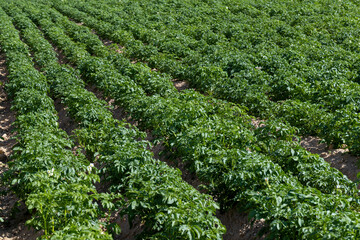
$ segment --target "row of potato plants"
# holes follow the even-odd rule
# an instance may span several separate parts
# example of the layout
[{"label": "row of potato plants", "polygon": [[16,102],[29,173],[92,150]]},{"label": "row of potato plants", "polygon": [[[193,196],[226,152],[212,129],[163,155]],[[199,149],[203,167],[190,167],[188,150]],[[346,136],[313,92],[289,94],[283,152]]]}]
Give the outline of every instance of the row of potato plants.
[{"label": "row of potato plants", "polygon": [[75,25],[75,24],[74,23],[74,25]]},{"label": "row of potato plants", "polygon": [[[114,6],[106,8],[105,3],[90,1],[85,3],[77,1],[73,1],[74,6],[96,17],[95,20],[83,13],[75,13],[66,5],[55,4],[57,9],[78,20],[86,22],[98,32],[108,38],[125,46],[123,50],[128,56],[146,61],[151,66],[171,74],[176,78],[189,80],[192,85],[203,91],[225,99],[246,105],[256,116],[268,118],[280,118],[298,127],[305,134],[317,134],[323,138],[329,143],[339,146],[345,142],[353,153],[359,153],[359,132],[358,115],[359,85],[356,81],[358,55],[348,51],[318,43],[316,39],[310,38],[304,42],[302,37],[293,41],[283,40],[293,43],[290,48],[282,48],[275,44],[259,44],[247,51],[235,46],[251,37],[238,35],[230,40],[219,33],[220,37],[216,38],[209,31],[201,32],[200,37],[192,35],[195,31],[190,31],[188,26],[193,27],[194,23],[173,27],[174,24],[167,24],[163,23],[169,18],[154,18],[153,8],[154,2],[139,6],[134,3],[127,3],[120,7]],[[262,35],[271,36],[276,35],[278,39],[282,37],[281,33],[266,32]],[[274,25],[276,21],[268,17],[260,22],[266,21]],[[168,5],[161,5],[166,13],[171,15]],[[250,24],[255,27],[260,18],[254,18]],[[323,49],[316,52],[310,51],[315,45]],[[262,29],[273,29],[260,25],[256,32]],[[132,17],[139,12],[143,14],[138,18]],[[213,43],[206,38],[219,39]],[[105,21],[99,25],[96,18]],[[328,65],[324,66],[326,57],[329,61]],[[182,7],[188,9],[189,2]],[[169,29],[159,28],[170,25]],[[97,28],[91,26],[96,21]],[[138,21],[129,20],[129,16]],[[145,14],[148,9],[152,14]],[[233,18],[239,16],[233,13]],[[272,28],[282,28],[276,25]],[[150,20],[144,19],[148,15]]]},{"label": "row of potato plants", "polygon": [[[209,26],[207,27],[203,26],[198,22],[196,23],[200,24],[194,27],[194,23],[190,23],[186,22],[186,20],[188,20],[192,18],[191,14],[199,14],[199,10],[200,12],[204,10],[199,7],[195,9],[190,13],[190,17],[185,17],[185,22],[187,23],[183,24],[184,18],[184,16],[181,22],[180,20],[181,24],[182,25],[176,25],[175,20],[170,23],[168,23],[165,28],[164,26],[160,29],[159,28],[159,24],[163,23],[161,18],[156,18],[152,17],[154,13],[152,12],[148,13],[148,11],[154,11],[153,4],[155,3],[151,2],[147,3],[149,4],[143,4],[139,7],[135,3],[134,6],[131,5],[133,3],[129,3],[123,4],[126,6],[122,6],[120,8],[115,5],[111,7],[109,7],[103,4],[104,5],[98,5],[103,7],[106,11],[114,13],[121,15],[122,20],[111,18],[120,26],[126,29],[139,27],[141,25],[143,28],[146,27],[145,31],[151,32],[149,31],[155,29],[161,31],[161,34],[168,34],[165,39],[174,38],[174,32],[171,36],[171,31],[177,30],[176,33],[180,34],[180,32],[183,32],[183,34],[179,36],[180,35],[176,35],[176,39],[181,39],[181,37],[187,36],[194,41],[200,37],[195,35],[195,31],[190,31],[198,28],[200,28],[199,27],[203,29],[203,34],[199,34],[203,37],[204,33],[205,32],[209,31],[208,27],[217,27],[215,26]],[[238,28],[241,22],[243,25],[247,25],[247,22],[251,21],[258,20],[257,18],[262,18],[266,19],[261,21],[272,23],[271,22],[268,17],[263,15],[263,14],[260,16],[256,16],[256,18],[253,18],[250,16],[242,14],[238,20],[239,25],[237,25],[233,26],[233,21],[235,21],[235,17],[239,17],[238,15],[230,13],[230,21],[223,22],[223,26],[224,26],[221,30],[217,28],[212,30],[213,31],[221,32],[219,34],[220,36],[218,40],[214,42],[219,42],[219,39],[221,39],[226,38],[222,35],[226,35],[227,34],[223,33],[228,27],[229,24],[233,27],[238,26]],[[352,52],[336,52],[336,49],[331,49],[333,50],[331,53],[335,59],[332,64],[339,63],[335,60],[346,60],[351,62],[355,62],[358,58],[358,56]],[[142,17],[136,27],[132,26],[133,22],[131,21],[127,21],[129,17],[129,13],[128,15],[127,13],[126,5],[130,5],[136,9],[135,10],[133,9],[134,14],[136,15],[138,11],[142,11]],[[351,67],[351,66],[346,65],[345,69],[342,69],[338,70],[339,74],[333,74],[338,81],[339,79],[340,72],[344,75],[349,75],[349,77],[347,78],[353,79],[351,78],[356,78],[357,74],[356,72],[348,72],[345,70]],[[276,42],[275,40],[271,39],[276,37],[280,34],[276,32],[269,34],[270,40],[269,38],[269,45],[271,45],[270,43],[272,42]],[[140,38],[144,38],[145,43],[146,42],[147,44],[149,40],[150,39],[146,40],[146,38],[142,37],[141,36],[148,36],[148,39],[150,34],[146,33],[140,33],[140,34]],[[210,19],[210,22],[205,20],[209,20],[209,18],[204,17],[205,23],[206,21],[205,25],[211,22],[217,22],[216,19]],[[165,4],[161,5],[160,3],[159,7],[164,7],[163,12],[169,13],[166,9],[166,8],[170,8]],[[156,45],[156,44],[160,45],[164,42],[164,37],[160,40],[162,41],[157,41],[156,40],[154,44],[151,45]],[[254,45],[248,44],[249,46],[249,50],[255,51],[255,53],[257,51],[260,49],[254,49]],[[158,37],[154,37],[154,35],[159,34],[156,30],[155,33],[151,33],[152,37],[156,39]],[[194,45],[194,43],[190,44],[186,42],[185,40],[181,42],[183,43],[187,43],[186,47],[193,45]],[[98,12],[97,11],[97,15],[103,17],[109,17],[106,15],[104,15]],[[208,41],[204,41],[207,43],[204,43],[210,46],[215,44]],[[271,28],[264,28],[266,29],[261,29],[264,31],[272,31]],[[170,13],[166,15],[170,15],[172,17],[176,18],[179,16],[177,15],[172,16],[172,13]],[[287,41],[289,42],[293,42],[286,38],[286,36],[282,37]],[[184,3],[182,7],[186,7],[189,3]],[[292,34],[293,38],[299,37],[295,34]],[[328,70],[328,67],[324,67],[323,71]],[[334,105],[338,106],[342,106],[343,105],[337,103]],[[102,4],[97,1],[98,2],[93,2],[93,4]],[[245,21],[244,17],[245,17],[252,20],[249,20]],[[233,44],[236,42],[234,38],[234,41],[228,44]],[[295,46],[293,47],[297,47],[301,44],[294,44]],[[173,51],[174,54],[179,55],[181,54]],[[245,40],[247,39],[243,36],[241,40]],[[231,12],[233,6],[229,6]],[[309,43],[317,46],[315,43],[311,42]],[[346,20],[349,25],[349,21],[346,19],[344,19],[345,22]],[[220,19],[222,16],[220,13],[219,15]],[[238,30],[237,34],[240,34],[240,31]],[[308,73],[307,71],[303,71],[301,72]],[[116,17],[116,15],[112,15],[112,17]],[[330,45],[330,43],[326,43],[328,44],[324,46]],[[353,69],[351,70],[357,71],[357,69]],[[104,2],[108,4],[109,1]],[[205,12],[207,10],[205,5]],[[341,70],[345,71],[343,74]],[[190,26],[193,28],[189,29],[189,27]],[[286,65],[285,62],[284,64],[280,64],[282,65]],[[89,7],[89,4],[85,5]],[[262,4],[258,4],[259,7]],[[251,24],[255,24],[252,21]],[[352,61],[348,60],[352,58]],[[311,40],[316,40],[311,38]],[[187,39],[185,39],[189,41],[191,40]],[[272,6],[270,3],[270,7]],[[180,10],[184,10],[182,9],[180,8]],[[296,27],[300,27],[302,26],[298,26]],[[243,34],[247,34],[246,32]],[[316,75],[320,75],[322,74],[318,74]],[[334,69],[334,66],[330,66],[333,67]],[[344,62],[341,63],[344,64]],[[329,74],[328,71],[327,74]],[[318,101],[317,98],[316,101]],[[260,2],[262,1],[257,1]],[[282,23],[285,24],[287,23]],[[342,55],[337,55],[340,54]],[[350,55],[351,57],[348,56]],[[185,56],[180,56],[183,57]],[[348,58],[345,57],[347,56]],[[325,79],[328,80],[330,79]]]},{"label": "row of potato plants", "polygon": [[63,130],[59,129],[57,114],[52,99],[47,96],[49,89],[46,78],[35,69],[28,48],[20,39],[18,33],[12,24],[10,19],[0,7],[0,43],[1,51],[5,53],[9,81],[6,85],[6,91],[12,99],[12,110],[16,112],[16,119],[14,123],[16,134],[17,145],[13,149],[8,170],[2,179],[19,198],[24,201],[33,218],[26,222],[37,229],[43,231],[43,239],[112,239],[108,234],[104,233],[100,223],[97,219],[104,216],[104,212],[100,211],[99,206],[96,202],[100,199],[111,208],[111,195],[97,193],[94,183],[100,180],[97,172],[80,152],[74,154],[71,149],[74,145]]},{"label": "row of potato plants", "polygon": [[[290,128],[288,129],[284,126],[268,123],[265,129],[262,128],[255,132],[256,139],[252,139],[252,145],[248,147],[271,156],[273,160],[280,164],[285,171],[291,172],[295,175],[302,174],[299,179],[310,186],[317,187],[323,191],[335,191],[337,185],[341,184],[345,180],[341,174],[339,175],[337,170],[331,168],[322,159],[308,153],[296,143],[292,142],[294,130]],[[124,57],[118,54],[111,54],[109,50],[104,46],[100,40],[87,29],[72,22],[55,11],[49,10],[51,16],[52,15],[57,26],[62,26],[66,33],[70,34],[71,38],[78,40],[88,48],[93,48],[90,52],[96,56],[108,56],[117,70],[124,75],[133,79],[141,86],[147,89],[152,86],[156,87],[162,81],[157,81],[156,73],[151,74],[152,78],[146,78],[151,80],[142,85],[143,81],[136,81],[136,79],[142,79],[144,72],[151,73],[150,68],[146,69],[142,64],[142,71],[137,73],[138,68],[132,64],[128,65]],[[227,105],[218,101],[222,108],[219,112],[219,107],[207,106],[205,112],[218,115],[233,122],[227,124],[230,128],[235,129],[238,124],[235,120],[242,122],[241,118],[229,118],[221,112],[227,111],[231,115],[233,105]],[[231,141],[236,144],[238,136],[231,133],[222,132],[227,135],[227,141],[223,140],[224,148]],[[320,180],[318,176],[313,180],[309,173],[313,172],[312,167],[324,172],[324,179]],[[282,139],[271,137],[266,137],[266,133],[272,132],[276,132],[278,127],[282,127]],[[170,86],[165,92],[172,92],[171,96],[165,95],[168,97],[182,97],[187,94],[173,93],[174,86]],[[197,99],[192,99],[199,105],[204,104],[204,100],[213,102],[212,98],[202,98],[200,94]],[[327,190],[323,186],[331,182],[333,183],[331,188]],[[198,107],[193,110],[203,112],[205,111]],[[243,125],[249,129],[252,130],[251,125]],[[179,128],[178,132],[183,132],[187,130]],[[352,190],[349,192],[354,192],[354,185],[352,184]],[[170,135],[168,131],[162,134]],[[162,91],[157,92],[160,96]],[[131,75],[126,73],[131,71]],[[252,132],[246,134],[250,136]],[[278,136],[279,132],[274,134]],[[191,118],[187,117],[186,118],[191,120]]]},{"label": "row of potato plants", "polygon": [[[58,63],[58,59],[50,43],[46,41],[35,25],[14,6],[6,6],[6,10],[12,16],[17,27],[21,29],[21,34],[24,40],[28,43],[36,61],[45,73],[51,87],[50,89],[56,97],[61,97],[63,102],[68,108],[69,113],[79,124],[79,128],[76,132],[77,139],[101,166],[101,171],[105,180],[111,183],[110,191],[116,193],[121,192],[126,198],[126,206],[122,206],[122,214],[128,214],[131,223],[134,218],[139,216],[144,223],[144,229],[138,237],[144,239],[220,239],[225,230],[218,219],[214,217],[217,205],[208,195],[202,194],[182,180],[180,171],[170,167],[165,163],[154,159],[150,151],[146,149],[149,143],[145,141],[138,141],[137,138],[144,138],[144,134],[128,124],[114,119],[111,112],[106,108],[106,102],[99,100],[95,95],[84,88],[84,82],[76,76],[74,71]],[[84,56],[81,61],[90,61]],[[45,18],[43,24],[47,24]],[[56,33],[56,29],[50,30]],[[123,205],[121,198],[119,203]]]},{"label": "row of potato plants", "polygon": [[67,35],[69,35],[74,41],[81,42],[89,53],[99,57],[106,58],[112,61],[120,72],[129,77],[142,87],[148,95],[159,94],[162,96],[176,96],[178,92],[171,81],[171,76],[153,71],[145,64],[141,62],[133,63],[127,58],[122,55],[116,54],[103,44],[100,40],[97,35],[93,34],[86,28],[84,28],[71,21],[54,9],[49,9],[49,13],[52,19],[55,23],[60,25]]},{"label": "row of potato plants", "polygon": [[[167,132],[174,132],[178,136],[172,138],[168,143],[178,148],[177,150],[201,179],[209,183],[208,189],[222,201],[223,205],[236,203],[248,210],[252,208],[255,218],[265,218],[269,224],[270,233],[268,237],[291,237],[332,238],[338,236],[343,236],[350,239],[357,235],[357,214],[355,210],[357,206],[355,193],[353,198],[342,194],[340,188],[332,194],[324,194],[313,188],[304,186],[298,182],[296,178],[286,174],[278,165],[272,162],[270,158],[262,154],[239,148],[239,141],[249,141],[243,138],[247,136],[241,128],[244,124],[239,124],[231,131],[238,136],[237,142],[229,142],[222,132],[226,123],[234,113],[222,112],[226,118],[221,119],[219,115],[211,115],[204,111],[198,111],[197,104],[191,101],[181,101],[181,98],[163,98],[157,95],[147,96],[133,83],[117,86],[116,82],[127,79],[117,71],[111,63],[102,58],[92,57],[85,53],[79,54],[85,58],[92,58],[86,64],[76,57],[81,51],[79,46],[72,43],[70,39],[64,42],[63,31],[61,36],[48,31],[49,27],[45,24],[44,15],[32,8],[24,9],[46,34],[78,68],[83,77],[89,81],[95,83],[105,94],[114,98],[117,104],[125,107],[138,119],[143,119],[142,123],[158,131]],[[285,131],[274,131],[273,137],[281,139]],[[186,127],[187,131],[176,131]],[[210,105],[203,103],[203,108]],[[225,147],[225,143],[229,144],[229,148]],[[55,23],[50,28],[56,28]],[[240,109],[239,114],[244,114]],[[268,133],[265,129],[264,136]]]}]

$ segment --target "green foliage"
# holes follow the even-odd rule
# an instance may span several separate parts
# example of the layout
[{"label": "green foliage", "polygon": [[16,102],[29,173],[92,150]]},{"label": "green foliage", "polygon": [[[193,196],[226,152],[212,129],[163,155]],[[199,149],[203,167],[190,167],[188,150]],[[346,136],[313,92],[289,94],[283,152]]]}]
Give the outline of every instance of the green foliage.
[{"label": "green foliage", "polygon": [[[179,172],[152,158],[147,142],[136,140],[145,136],[136,129],[113,119],[102,101],[83,89],[84,84],[76,75],[95,85],[139,122],[140,127],[152,130],[157,139],[162,141],[173,158],[180,157],[205,185],[206,190],[216,198],[222,211],[235,205],[258,219],[264,218],[267,224],[263,230],[270,239],[353,239],[359,237],[358,191],[355,184],[316,155],[307,152],[295,141],[297,132],[321,134],[328,142],[346,143],[356,153],[358,131],[356,109],[358,89],[354,72],[348,64],[341,65],[349,52],[333,48],[329,39],[305,38],[314,34],[315,28],[304,29],[303,34],[285,23],[291,17],[284,11],[273,11],[274,5],[252,3],[247,1],[230,5],[224,1],[195,2],[175,1],[168,5],[152,1],[145,2],[131,1],[74,1],[63,4],[56,0],[47,2],[48,6],[17,3],[51,41],[60,48],[70,63],[77,67],[76,71],[61,67],[53,61],[47,65],[45,60],[54,58],[30,36],[42,37],[34,30],[26,36],[28,27],[34,28],[33,23],[18,24],[32,49],[37,63],[41,65],[55,95],[60,96],[69,108],[69,112],[81,127],[76,133],[77,139],[92,157],[101,163],[105,179],[111,183],[111,191],[123,193],[127,200],[121,213],[127,213],[131,219],[139,215],[144,222],[145,230],[139,237],[149,239],[167,239],[170,235],[182,239],[220,239],[225,229],[213,215],[217,206],[207,195],[199,193],[182,181]],[[124,54],[117,54],[103,46],[100,40],[86,27],[76,25],[53,9],[92,28],[101,36],[125,45]],[[215,100],[213,96],[244,104],[255,114],[277,120],[266,121],[263,126],[255,130],[244,107],[221,100]],[[171,78],[188,79],[191,85],[210,95],[205,97],[193,90],[176,92],[170,82]],[[128,58],[146,61],[151,66],[142,63],[132,64]],[[331,75],[340,65],[345,67],[337,70],[339,81]],[[325,66],[323,58],[332,58],[331,64]],[[168,74],[151,71],[153,66]],[[62,234],[70,234],[73,228],[69,227]],[[16,17],[13,21],[20,22],[26,18]],[[339,42],[344,40],[339,32]],[[160,10],[168,15],[158,14]],[[169,12],[173,7],[178,10]],[[347,114],[343,120],[341,114]]]},{"label": "green foliage", "polygon": [[[15,21],[24,33],[24,41],[29,42],[29,46],[34,53],[36,62],[43,68],[53,94],[62,98],[63,103],[67,106],[70,116],[81,126],[76,132],[76,139],[84,148],[93,160],[99,162],[104,181],[111,183],[110,191],[114,194],[122,193],[126,198],[125,202],[121,198],[111,202],[100,195],[92,194],[87,196],[97,199],[102,205],[109,209],[113,209],[115,202],[117,208],[121,209],[121,214],[128,214],[130,225],[135,217],[140,217],[144,224],[145,230],[137,237],[147,239],[165,239],[169,237],[176,239],[220,239],[225,230],[221,223],[214,215],[218,206],[208,195],[202,194],[183,181],[179,171],[169,167],[168,165],[153,158],[151,153],[148,149],[149,143],[145,141],[138,141],[139,138],[145,138],[145,134],[134,127],[114,119],[106,107],[107,103],[98,99],[95,95],[85,89],[82,80],[77,77],[77,73],[53,61],[48,63],[42,60],[49,58],[52,46],[43,38],[38,30],[24,14],[12,7],[5,9],[17,16]],[[99,58],[92,58],[83,49],[78,47],[59,29],[42,15],[39,21],[46,34],[62,47],[71,60],[82,64],[82,68],[99,69],[104,70],[104,74],[111,73],[114,68],[110,63]],[[64,238],[74,238],[74,229],[83,239],[95,237],[100,232],[93,229],[77,227],[70,225],[51,237],[55,239]],[[49,200],[49,207],[41,211],[47,213],[50,209],[57,214],[64,212],[63,205],[52,205],[50,202],[59,197],[65,197],[62,202],[67,206],[67,200],[71,200],[73,196],[69,194],[57,195],[51,192],[41,196],[41,199]],[[109,90],[119,87],[124,88],[129,86],[130,80],[126,79],[122,83],[120,78],[118,84],[109,82],[113,86]],[[85,218],[82,213],[71,215],[67,213],[68,218],[73,220]],[[107,224],[107,229],[118,233],[119,227],[115,224]],[[72,51],[78,52],[83,56],[89,56],[81,59],[73,56]],[[86,206],[88,209],[86,214],[94,215],[90,206]],[[94,210],[98,208],[97,204],[92,204]],[[35,219],[31,224],[36,225]],[[38,203],[33,199],[33,204]],[[55,171],[52,175],[57,176]],[[138,92],[135,91],[131,97]],[[87,189],[88,194],[91,189]]]},{"label": "green foliage", "polygon": [[15,121],[17,145],[13,148],[12,160],[9,164],[10,168],[2,178],[26,205],[33,217],[26,222],[38,230],[44,230],[43,238],[47,239],[57,236],[63,239],[64,234],[67,234],[68,229],[72,229],[72,234],[78,236],[86,236],[86,239],[109,239],[110,235],[101,231],[97,218],[103,215],[95,201],[113,198],[109,195],[97,193],[93,184],[101,179],[94,171],[88,171],[89,163],[82,154],[74,155],[71,150],[73,144],[69,139],[64,131],[60,130],[58,126],[56,113],[53,102],[47,95],[49,89],[45,77],[34,68],[27,46],[20,40],[18,32],[12,24],[10,19],[0,7],[0,18],[2,23],[0,27],[0,48],[5,52],[9,74],[9,83],[6,88],[13,99],[13,105],[12,109],[16,111],[17,117]]},{"label": "green foliage", "polygon": [[[353,121],[352,117],[346,115],[336,123],[328,121],[337,117],[337,111],[344,111],[350,105],[359,105],[359,47],[354,39],[360,34],[356,27],[358,13],[358,3],[350,1],[333,2],[323,1],[314,2],[284,1],[267,2],[262,0],[237,2],[227,1],[182,2],[176,1],[170,3],[151,1],[144,3],[129,1],[118,2],[114,1],[74,1],[67,5],[54,3],[54,7],[66,15],[96,30],[99,35],[122,45],[122,50],[126,56],[147,62],[149,66],[170,74],[174,78],[188,80],[191,86],[205,93],[247,106],[252,114],[262,118],[280,118],[299,128],[303,134],[317,134],[329,144],[346,144],[353,153],[357,154],[357,141],[352,137],[340,137],[342,130],[329,131],[333,125],[343,125],[349,135],[357,136],[357,126],[344,123]],[[123,39],[116,33],[120,28]],[[279,105],[286,108],[279,111]]]}]

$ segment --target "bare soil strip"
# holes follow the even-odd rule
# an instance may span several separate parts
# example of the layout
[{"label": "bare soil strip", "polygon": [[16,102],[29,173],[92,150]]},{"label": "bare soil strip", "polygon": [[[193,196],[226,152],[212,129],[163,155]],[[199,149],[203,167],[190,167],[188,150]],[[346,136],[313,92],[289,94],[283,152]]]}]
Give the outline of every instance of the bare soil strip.
[{"label": "bare soil strip", "polygon": [[174,79],[173,82],[175,88],[179,91],[181,91],[189,88],[189,84],[188,82],[184,80],[180,80]]},{"label": "bare soil strip", "polygon": [[54,102],[55,108],[58,114],[58,118],[59,128],[63,130],[70,136],[72,135],[74,130],[79,127],[78,126],[77,123],[72,120],[69,116],[67,111],[67,107],[63,104],[62,105],[61,99],[56,99]]},{"label": "bare soil strip", "polygon": [[320,143],[321,139],[317,137],[309,136],[310,137],[303,138],[300,143],[305,149],[312,153],[317,154],[330,164],[332,167],[337,169],[347,176],[350,180],[355,181],[357,180],[357,175],[360,171],[359,162],[359,157],[354,156],[349,154],[347,149],[332,149],[331,146],[329,147],[324,143]]}]

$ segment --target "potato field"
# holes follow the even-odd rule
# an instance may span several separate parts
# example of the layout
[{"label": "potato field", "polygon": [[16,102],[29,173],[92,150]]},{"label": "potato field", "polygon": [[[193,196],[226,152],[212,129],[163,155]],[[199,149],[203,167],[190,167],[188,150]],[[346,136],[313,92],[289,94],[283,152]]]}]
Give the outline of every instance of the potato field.
[{"label": "potato field", "polygon": [[355,0],[33,0],[0,0],[0,239],[104,240],[117,239],[187,240],[298,239],[360,239],[360,197],[357,179],[360,150],[360,1]]}]

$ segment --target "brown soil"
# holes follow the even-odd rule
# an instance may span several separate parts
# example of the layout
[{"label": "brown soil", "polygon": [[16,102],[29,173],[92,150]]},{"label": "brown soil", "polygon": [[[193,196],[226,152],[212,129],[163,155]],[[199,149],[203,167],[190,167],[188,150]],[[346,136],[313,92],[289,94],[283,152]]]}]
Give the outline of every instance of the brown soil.
[{"label": "brown soil", "polygon": [[53,45],[53,47],[55,51],[57,54],[58,58],[58,62],[61,64],[69,64],[69,61],[68,60],[62,52],[63,51],[57,48],[57,47]]},{"label": "brown soil", "polygon": [[[137,235],[141,233],[143,229],[143,225],[140,220],[141,219],[137,218],[133,221],[132,228],[130,228],[130,225],[128,215],[123,216],[119,215],[121,210],[117,210],[119,211],[112,212],[110,218],[109,216],[109,220],[105,218],[99,220],[102,222],[106,222],[115,223],[119,225],[122,232],[118,235],[114,236],[113,240],[135,240]],[[95,184],[97,192],[100,193],[104,193],[109,192],[109,190],[110,184],[103,181],[100,182]],[[95,163],[95,166],[99,168],[98,164]]]},{"label": "brown soil", "polygon": [[321,139],[317,137],[309,136],[310,137],[303,138],[300,143],[305,149],[312,153],[317,154],[330,164],[334,168],[338,169],[340,171],[345,175],[351,180],[353,181],[357,180],[357,175],[360,171],[359,162],[359,157],[357,157],[350,155],[348,149],[331,149],[324,143],[319,143]]},{"label": "brown soil", "polygon": [[175,79],[173,82],[174,85],[177,90],[180,91],[184,90],[189,88],[189,83],[187,81],[177,80]]},{"label": "brown soil", "polygon": [[[102,41],[105,46],[110,46],[114,44],[119,47],[118,45],[111,40],[105,39],[101,39],[100,37],[98,38]],[[93,29],[94,32],[93,32],[96,36],[96,33]]]},{"label": "brown soil", "polygon": [[102,100],[106,100],[103,98],[105,98],[103,92],[98,89],[95,85],[86,85],[86,90],[88,90],[88,91],[93,93],[96,97]]},{"label": "brown soil", "polygon": [[256,128],[258,128],[266,125],[263,123],[265,122],[264,120],[256,119],[251,119],[251,124]]},{"label": "brown soil", "polygon": [[7,73],[5,65],[5,59],[3,55],[0,55],[0,137],[3,139],[0,139],[0,155],[0,159],[4,161],[10,155],[12,147],[15,145],[16,141],[13,139],[14,133],[12,133],[13,128],[12,124],[15,120],[15,114],[11,110],[11,104],[4,89],[4,85],[7,81]]},{"label": "brown soil", "polygon": [[222,214],[217,212],[217,216],[220,220],[226,227],[227,231],[223,237],[224,240],[246,240],[265,239],[265,237],[259,237],[258,234],[261,229],[265,226],[265,220],[257,220],[252,225],[247,213],[240,213],[235,207]]},{"label": "brown soil", "polygon": [[136,219],[133,221],[133,225],[131,229],[127,215],[123,217],[122,217],[118,214],[117,214],[114,219],[114,223],[115,222],[120,226],[122,233],[114,237],[114,240],[135,240],[137,235],[141,233],[143,230],[143,224],[142,224],[140,219]]},{"label": "brown soil", "polygon": [[73,130],[74,130],[78,127],[77,123],[72,120],[68,114],[67,109],[67,108],[63,103],[62,105],[61,99],[57,99],[54,101],[56,112],[57,110],[59,121],[58,119],[59,127],[59,128],[65,131],[68,135],[72,135]]}]

